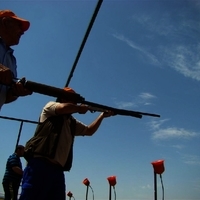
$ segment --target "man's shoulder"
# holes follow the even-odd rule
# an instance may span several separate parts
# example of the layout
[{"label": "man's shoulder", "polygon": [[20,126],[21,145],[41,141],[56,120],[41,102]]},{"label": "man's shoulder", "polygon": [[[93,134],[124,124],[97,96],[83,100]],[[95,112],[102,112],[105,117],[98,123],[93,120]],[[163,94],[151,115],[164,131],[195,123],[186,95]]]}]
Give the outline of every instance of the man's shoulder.
[{"label": "man's shoulder", "polygon": [[18,160],[19,158],[15,153],[11,155],[10,155],[8,159],[8,161],[12,162],[14,160]]},{"label": "man's shoulder", "polygon": [[43,108],[40,116],[40,122],[44,122],[45,120],[51,116],[55,116],[56,115],[55,113],[55,109],[57,102],[53,101],[49,101]]},{"label": "man's shoulder", "polygon": [[58,102],[53,101],[49,101],[49,102],[45,104],[44,108],[47,108],[57,104]]},{"label": "man's shoulder", "polygon": [[14,153],[10,155],[9,158],[17,157],[18,156]]},{"label": "man's shoulder", "polygon": [[47,103],[46,104],[43,108],[42,113],[48,112],[49,111],[55,110],[55,108],[57,104],[58,103],[54,101],[50,101]]}]

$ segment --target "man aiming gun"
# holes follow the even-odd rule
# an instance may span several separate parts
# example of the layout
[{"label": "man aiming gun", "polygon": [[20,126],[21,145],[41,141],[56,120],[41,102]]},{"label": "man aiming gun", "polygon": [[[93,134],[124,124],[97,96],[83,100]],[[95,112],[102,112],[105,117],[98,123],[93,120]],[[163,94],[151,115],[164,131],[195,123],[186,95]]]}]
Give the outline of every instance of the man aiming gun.
[{"label": "man aiming gun", "polygon": [[[71,116],[75,113],[84,114],[90,109],[87,105],[79,104],[71,100],[67,100],[62,98],[58,98],[57,102],[48,102],[43,109],[40,116],[40,123],[37,128],[35,134],[27,143],[25,147],[25,157],[28,162],[28,164],[24,171],[21,196],[20,195],[20,200],[52,200],[57,199],[62,200],[66,200],[66,193],[64,175],[63,171],[69,171],[72,163],[72,147],[74,139],[74,136],[92,136],[97,131],[103,120],[103,119],[114,115],[112,111],[103,112],[89,125],[84,124]],[[64,91],[75,93],[73,89],[67,87]]]}]

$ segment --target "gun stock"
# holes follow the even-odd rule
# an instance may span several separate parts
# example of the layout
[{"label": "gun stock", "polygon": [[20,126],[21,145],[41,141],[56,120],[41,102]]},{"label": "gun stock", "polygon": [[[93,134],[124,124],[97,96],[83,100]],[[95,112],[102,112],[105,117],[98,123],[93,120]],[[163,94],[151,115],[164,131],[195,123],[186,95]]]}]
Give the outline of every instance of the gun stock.
[{"label": "gun stock", "polygon": [[84,98],[79,94],[75,93],[71,93],[59,88],[50,86],[43,84],[38,83],[30,81],[25,81],[24,83],[22,82],[23,83],[25,88],[33,92],[34,92],[45,95],[54,97],[61,98],[71,101],[80,102],[84,100]]}]

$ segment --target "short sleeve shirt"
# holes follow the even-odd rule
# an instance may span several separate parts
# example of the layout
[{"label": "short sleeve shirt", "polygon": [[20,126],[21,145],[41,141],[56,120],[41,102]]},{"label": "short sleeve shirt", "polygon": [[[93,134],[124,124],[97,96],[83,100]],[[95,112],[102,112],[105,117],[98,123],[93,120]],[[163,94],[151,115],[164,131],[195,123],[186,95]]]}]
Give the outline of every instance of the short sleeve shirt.
[{"label": "short sleeve shirt", "polygon": [[[16,59],[13,54],[13,49],[9,48],[8,49],[1,38],[0,39],[0,63],[9,68],[12,72],[14,77],[16,78],[17,76],[17,68]],[[6,100],[6,95],[7,91],[9,88],[8,86],[2,85],[0,83],[0,110],[2,106],[5,102]]]},{"label": "short sleeve shirt", "polygon": [[21,180],[22,176],[13,171],[12,167],[20,167],[18,168],[22,169],[22,166],[21,161],[19,157],[20,156],[16,156],[18,155],[14,153],[15,154],[10,155],[8,159],[6,164],[6,168],[5,173],[3,179],[3,183],[7,183],[14,182],[19,183]]},{"label": "short sleeve shirt", "polygon": [[[60,137],[59,138],[58,146],[56,152],[55,156],[53,160],[53,161],[58,163],[62,166],[64,166],[66,162],[70,149],[71,145],[73,141],[71,140],[73,139],[71,134],[70,127],[70,120],[68,117],[64,117],[64,121]],[[56,106],[60,103],[56,102],[48,102],[43,109],[41,114],[40,117],[40,122],[44,122],[48,117],[54,116],[56,115],[55,110]],[[87,128],[87,126],[81,122],[76,119],[76,127],[75,136],[83,136],[86,128]]]}]

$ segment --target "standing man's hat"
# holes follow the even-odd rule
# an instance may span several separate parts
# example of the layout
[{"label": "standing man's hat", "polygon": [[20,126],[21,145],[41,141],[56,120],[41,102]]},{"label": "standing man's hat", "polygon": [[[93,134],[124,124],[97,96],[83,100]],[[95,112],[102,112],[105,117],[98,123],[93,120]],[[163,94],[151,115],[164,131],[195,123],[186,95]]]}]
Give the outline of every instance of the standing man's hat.
[{"label": "standing man's hat", "polygon": [[20,21],[20,22],[22,26],[22,28],[24,32],[27,31],[30,25],[30,22],[15,15],[12,11],[8,10],[0,10],[0,18],[7,17],[9,17],[17,20]]}]

